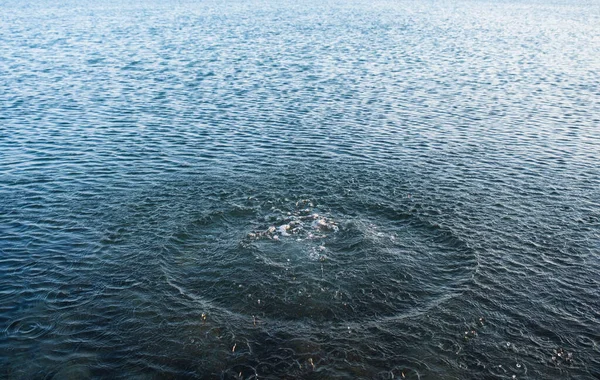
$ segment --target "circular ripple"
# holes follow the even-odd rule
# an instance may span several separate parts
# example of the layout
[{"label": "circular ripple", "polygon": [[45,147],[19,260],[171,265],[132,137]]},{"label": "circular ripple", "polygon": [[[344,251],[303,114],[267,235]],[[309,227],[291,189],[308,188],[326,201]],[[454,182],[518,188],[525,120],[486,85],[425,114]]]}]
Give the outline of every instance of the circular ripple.
[{"label": "circular ripple", "polygon": [[367,213],[350,215],[319,205],[307,198],[296,201],[285,200],[232,208],[228,210],[208,213],[181,227],[166,245],[164,269],[171,284],[190,297],[203,300],[234,313],[261,318],[335,323],[371,320],[384,317],[412,315],[422,312],[463,290],[470,280],[476,264],[475,255],[466,245],[449,231],[410,215],[396,215],[392,212],[371,215]]},{"label": "circular ripple", "polygon": [[53,329],[53,325],[47,321],[39,319],[34,316],[26,316],[20,319],[12,321],[5,329],[5,334],[9,337],[20,340],[33,340],[41,338]]}]

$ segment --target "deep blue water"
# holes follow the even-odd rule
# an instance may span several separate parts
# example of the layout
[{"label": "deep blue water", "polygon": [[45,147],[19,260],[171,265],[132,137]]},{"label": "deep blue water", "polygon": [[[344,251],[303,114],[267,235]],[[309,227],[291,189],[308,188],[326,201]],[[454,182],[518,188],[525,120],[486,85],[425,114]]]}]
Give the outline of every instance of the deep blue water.
[{"label": "deep blue water", "polygon": [[170,378],[591,379],[600,377],[600,3],[592,1],[293,1],[101,2],[9,2],[0,2],[0,379]]}]

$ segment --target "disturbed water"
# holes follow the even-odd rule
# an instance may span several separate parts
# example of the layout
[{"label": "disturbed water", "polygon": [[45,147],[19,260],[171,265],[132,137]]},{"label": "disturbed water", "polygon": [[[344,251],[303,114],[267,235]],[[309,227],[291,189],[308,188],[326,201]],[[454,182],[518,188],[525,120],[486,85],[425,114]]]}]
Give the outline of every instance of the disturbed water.
[{"label": "disturbed water", "polygon": [[132,378],[224,378],[591,379],[600,376],[600,7],[597,2],[480,1],[168,2],[89,2],[20,4],[11,0],[0,9],[0,373],[1,379]]}]

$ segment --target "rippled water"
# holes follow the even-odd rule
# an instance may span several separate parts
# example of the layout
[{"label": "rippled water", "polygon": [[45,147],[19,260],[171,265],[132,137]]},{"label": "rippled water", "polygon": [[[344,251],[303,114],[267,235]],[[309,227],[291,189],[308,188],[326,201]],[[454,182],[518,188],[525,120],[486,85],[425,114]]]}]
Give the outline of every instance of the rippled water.
[{"label": "rippled water", "polygon": [[486,379],[598,378],[600,373],[600,6],[597,2],[477,1],[173,2],[86,2],[20,4],[11,0],[0,9],[0,378],[13,379],[122,378],[329,378]]}]

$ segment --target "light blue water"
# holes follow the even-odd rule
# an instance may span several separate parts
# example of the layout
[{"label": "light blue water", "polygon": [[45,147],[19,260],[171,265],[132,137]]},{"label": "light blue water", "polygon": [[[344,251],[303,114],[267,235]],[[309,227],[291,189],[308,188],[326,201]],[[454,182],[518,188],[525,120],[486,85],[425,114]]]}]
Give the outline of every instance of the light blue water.
[{"label": "light blue water", "polygon": [[356,1],[248,1],[224,2],[72,2],[68,4],[3,2],[0,8],[0,378],[13,379],[118,378],[223,378],[592,379],[600,376],[600,9],[598,2]]}]

